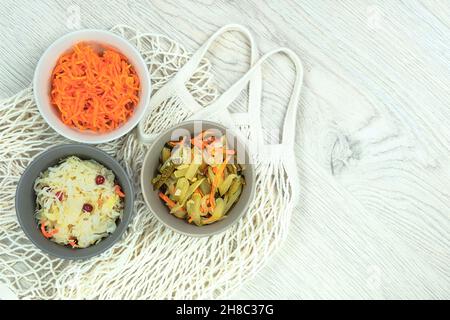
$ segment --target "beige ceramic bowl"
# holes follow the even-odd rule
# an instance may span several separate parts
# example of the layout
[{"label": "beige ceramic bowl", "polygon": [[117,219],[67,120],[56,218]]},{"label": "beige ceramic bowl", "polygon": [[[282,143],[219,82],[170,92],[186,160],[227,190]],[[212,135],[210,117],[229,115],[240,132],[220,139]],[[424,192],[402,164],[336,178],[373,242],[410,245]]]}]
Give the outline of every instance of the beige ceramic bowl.
[{"label": "beige ceramic bowl", "polygon": [[[186,235],[199,237],[204,236],[208,236],[219,233],[229,228],[243,216],[253,198],[255,185],[254,180],[255,179],[254,166],[250,162],[250,157],[246,145],[231,131],[218,123],[207,121],[203,121],[195,120],[181,123],[162,133],[152,145],[145,156],[141,173],[141,185],[144,198],[146,203],[157,218],[160,221],[168,227],[178,232]],[[151,181],[157,172],[159,164],[161,151],[167,141],[174,140],[178,140],[179,137],[188,134],[192,137],[207,129],[216,129],[226,136],[228,142],[237,152],[238,163],[245,166],[243,173],[246,183],[239,199],[227,214],[225,218],[209,225],[197,226],[189,223],[170,214],[168,208],[158,196],[158,190],[154,190]]]}]

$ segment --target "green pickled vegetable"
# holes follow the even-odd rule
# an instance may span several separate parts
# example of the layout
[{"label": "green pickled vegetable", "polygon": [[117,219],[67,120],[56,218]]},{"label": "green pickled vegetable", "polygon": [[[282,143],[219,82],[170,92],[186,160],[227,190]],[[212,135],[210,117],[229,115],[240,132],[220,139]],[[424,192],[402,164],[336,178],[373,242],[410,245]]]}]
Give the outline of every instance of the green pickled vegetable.
[{"label": "green pickled vegetable", "polygon": [[202,162],[199,168],[200,173],[201,172],[204,172],[205,169],[207,169],[208,165],[206,162]]},{"label": "green pickled vegetable", "polygon": [[188,169],[189,168],[186,168],[182,169],[177,169],[174,173],[175,178],[179,178],[184,177]]},{"label": "green pickled vegetable", "polygon": [[204,218],[202,222],[205,224],[209,224],[217,221],[221,219],[223,216],[225,212],[225,203],[223,199],[222,198],[218,198],[217,200],[216,198],[216,205],[210,218],[205,219]]},{"label": "green pickled vegetable", "polygon": [[231,185],[234,179],[238,177],[236,174],[231,174],[227,176],[227,178],[221,183],[220,183],[218,187],[220,195],[222,196],[227,192]]},{"label": "green pickled vegetable", "polygon": [[208,181],[207,179],[204,179],[202,183],[200,185],[200,189],[203,194],[209,194],[211,190],[211,185]]},{"label": "green pickled vegetable", "polygon": [[175,164],[172,163],[170,159],[163,164],[163,165],[160,170],[161,174],[161,176],[159,180],[154,184],[154,190],[159,189],[166,181],[166,180],[170,178],[175,169]]},{"label": "green pickled vegetable", "polygon": [[188,215],[192,222],[193,222],[197,225],[201,225],[200,207],[201,203],[201,196],[197,193],[196,193],[192,196],[191,200],[187,201],[186,206]]},{"label": "green pickled vegetable", "polygon": [[189,163],[190,159],[190,152],[189,148],[188,148],[183,145],[180,145],[173,149],[172,148],[172,153],[171,160],[177,165],[181,165],[187,163]]},{"label": "green pickled vegetable", "polygon": [[161,173],[162,173],[169,167],[173,167],[174,165],[174,164],[170,158],[169,160],[168,160],[164,162],[163,163],[160,167],[158,171]]},{"label": "green pickled vegetable", "polygon": [[151,182],[153,185],[157,183],[161,178],[161,175],[159,174],[151,180]]},{"label": "green pickled vegetable", "polygon": [[231,184],[228,191],[229,191],[230,194],[232,194],[236,192],[242,184],[242,183],[241,179],[235,179]]},{"label": "green pickled vegetable", "polygon": [[185,178],[191,180],[194,178],[197,172],[199,167],[200,167],[200,164],[193,162],[189,165],[189,166],[185,174]]},{"label": "green pickled vegetable", "polygon": [[230,174],[237,174],[237,169],[235,165],[233,164],[227,164],[227,169]]},{"label": "green pickled vegetable", "polygon": [[186,195],[190,185],[187,179],[185,178],[179,178],[176,184],[174,195],[174,200],[179,201],[180,199],[184,199]]},{"label": "green pickled vegetable", "polygon": [[[240,185],[237,185],[237,188],[233,193],[229,194],[229,196],[226,203],[224,213],[227,213],[231,208],[237,201],[241,193],[242,189],[242,184],[238,184]],[[231,190],[231,187],[230,188]]]},{"label": "green pickled vegetable", "polygon": [[209,182],[211,185],[214,180],[215,178],[215,175],[211,167],[208,167],[207,175],[208,177]]},{"label": "green pickled vegetable", "polygon": [[162,149],[161,156],[162,162],[165,163],[171,156],[171,150],[169,148],[165,147]]},{"label": "green pickled vegetable", "polygon": [[174,214],[176,217],[182,219],[186,217],[186,212],[184,210],[180,210],[180,208],[177,209],[179,210],[172,211],[171,209],[170,213]]},{"label": "green pickled vegetable", "polygon": [[191,184],[188,189],[186,193],[182,199],[181,197],[179,201],[182,203],[185,203],[191,196],[194,192],[200,186],[204,179],[204,178],[202,179],[197,181]]},{"label": "green pickled vegetable", "polygon": [[169,197],[172,199],[174,198],[175,190],[176,192],[175,183],[176,183],[175,181],[171,179],[167,179],[164,183],[166,185],[168,193],[169,193]]},{"label": "green pickled vegetable", "polygon": [[[209,199],[209,194],[206,195],[201,198],[201,207],[206,208],[208,207]],[[202,209],[200,215],[202,216],[206,216],[210,213],[206,210],[202,211]]]}]

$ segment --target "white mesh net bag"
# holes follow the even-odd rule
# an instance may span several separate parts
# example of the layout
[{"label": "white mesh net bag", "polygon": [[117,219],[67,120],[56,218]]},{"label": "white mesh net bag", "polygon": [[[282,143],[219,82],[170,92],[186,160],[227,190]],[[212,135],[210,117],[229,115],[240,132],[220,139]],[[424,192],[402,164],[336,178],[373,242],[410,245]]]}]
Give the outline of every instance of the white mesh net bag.
[{"label": "white mesh net bag", "polygon": [[[193,238],[175,233],[158,222],[144,203],[139,185],[139,172],[147,147],[139,142],[136,132],[115,141],[98,146],[119,160],[135,183],[136,195],[134,218],[122,240],[98,257],[82,261],[66,261],[48,256],[35,247],[25,236],[17,222],[14,209],[14,198],[15,188],[21,174],[34,155],[56,144],[69,142],[50,129],[41,117],[33,100],[31,89],[27,89],[0,103],[0,145],[2,149],[0,156],[0,282],[5,284],[21,299],[197,299],[225,297],[258,271],[275,248],[279,246],[287,231],[288,221],[281,221],[280,214],[284,210],[292,211],[295,200],[292,178],[287,178],[284,166],[267,163],[263,170],[283,170],[282,174],[258,179],[259,191],[272,195],[268,197],[261,195],[255,200],[260,204],[230,229],[220,235],[204,238]],[[140,33],[126,26],[117,26],[112,30],[130,40],[142,53],[151,74],[153,89],[157,90],[167,84],[190,57],[183,47],[165,36]],[[190,77],[185,80],[185,87],[195,102],[202,107],[211,104],[218,95],[210,85],[209,62],[202,58]],[[173,107],[170,120],[158,112],[150,113],[142,129],[145,134],[152,134],[173,124],[174,114],[178,122],[192,116],[192,112]],[[298,178],[290,173],[288,177]]]}]

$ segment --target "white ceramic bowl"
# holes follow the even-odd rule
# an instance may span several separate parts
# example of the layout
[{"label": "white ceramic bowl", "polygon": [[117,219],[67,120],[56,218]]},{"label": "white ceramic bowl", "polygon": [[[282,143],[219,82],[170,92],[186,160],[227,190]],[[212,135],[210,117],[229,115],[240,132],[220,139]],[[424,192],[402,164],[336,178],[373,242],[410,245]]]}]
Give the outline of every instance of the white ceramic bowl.
[{"label": "white ceramic bowl", "polygon": [[[145,63],[142,57],[136,48],[129,42],[125,39],[108,31],[88,29],[73,32],[65,35],[54,42],[44,53],[38,63],[35,72],[33,82],[33,88],[35,100],[40,112],[49,125],[57,132],[67,138],[79,142],[93,144],[108,142],[118,138],[124,135],[134,128],[143,117],[149,104],[151,89],[151,84],[149,74]],[[134,68],[140,80],[140,87],[139,102],[133,115],[120,127],[112,131],[104,133],[98,133],[91,131],[83,131],[67,126],[60,120],[59,113],[56,107],[52,105],[50,100],[51,84],[51,75],[59,57],[63,54],[71,50],[72,47],[79,42],[89,43],[93,45],[104,45],[117,51],[123,54]]]}]

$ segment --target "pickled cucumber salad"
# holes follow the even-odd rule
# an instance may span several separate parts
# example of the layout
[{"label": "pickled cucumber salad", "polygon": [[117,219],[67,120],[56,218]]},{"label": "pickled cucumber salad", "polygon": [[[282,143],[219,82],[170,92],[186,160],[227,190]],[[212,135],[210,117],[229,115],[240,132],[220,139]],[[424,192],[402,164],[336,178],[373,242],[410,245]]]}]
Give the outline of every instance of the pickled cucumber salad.
[{"label": "pickled cucumber salad", "polygon": [[97,243],[103,238],[114,232],[116,228],[116,220],[122,216],[123,210],[123,200],[124,195],[119,185],[115,183],[115,176],[112,171],[93,160],[82,160],[74,155],[65,159],[55,166],[49,168],[36,179],[34,186],[36,197],[36,217],[43,236],[61,245],[69,245],[74,248],[85,248]]},{"label": "pickled cucumber salad", "polygon": [[236,151],[227,147],[226,136],[217,138],[213,135],[215,131],[205,130],[192,139],[184,138],[178,141],[168,141],[161,151],[160,164],[157,175],[152,179],[153,188],[158,191],[160,197],[169,209],[171,214],[192,224],[199,226],[207,225],[223,219],[229,211],[238,200],[245,185],[245,180],[243,175],[244,167],[235,163]]}]

